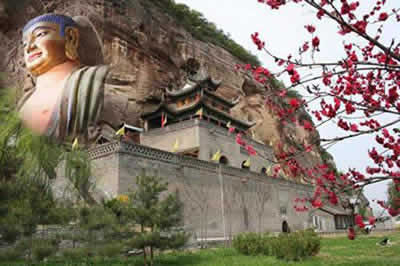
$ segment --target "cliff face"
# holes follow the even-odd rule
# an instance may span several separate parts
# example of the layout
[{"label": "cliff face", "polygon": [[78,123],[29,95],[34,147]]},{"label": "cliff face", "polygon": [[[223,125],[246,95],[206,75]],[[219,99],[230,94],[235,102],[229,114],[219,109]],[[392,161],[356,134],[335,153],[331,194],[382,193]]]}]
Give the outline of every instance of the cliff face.
[{"label": "cliff face", "polygon": [[[240,102],[231,113],[238,118],[258,122],[253,128],[255,139],[275,147],[278,142],[289,148],[288,137],[299,144],[310,143],[312,138],[318,137],[318,133],[310,133],[294,125],[282,125],[277,118],[266,107],[262,88],[254,81],[243,73],[235,72],[235,65],[243,63],[221,48],[195,39],[173,19],[144,0],[107,0],[35,1],[23,0],[17,5],[10,0],[0,3],[0,37],[4,40],[0,48],[3,58],[2,72],[7,72],[7,84],[17,88],[29,88],[34,82],[25,72],[20,41],[22,26],[31,18],[47,12],[55,12],[73,16],[86,16],[93,22],[103,42],[105,61],[113,67],[111,78],[107,86],[108,100],[113,106],[108,118],[115,127],[125,122],[137,126],[142,126],[141,114],[157,105],[164,88],[168,87],[177,88],[183,84],[189,72],[203,68],[215,79],[223,80],[217,92],[227,99],[240,97]],[[315,152],[304,155],[302,160],[306,164],[320,162],[320,156]]]}]

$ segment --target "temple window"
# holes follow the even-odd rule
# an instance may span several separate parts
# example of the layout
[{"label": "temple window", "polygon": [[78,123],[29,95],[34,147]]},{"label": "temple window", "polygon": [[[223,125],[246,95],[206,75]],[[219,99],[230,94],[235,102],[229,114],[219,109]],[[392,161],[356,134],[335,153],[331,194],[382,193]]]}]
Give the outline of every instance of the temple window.
[{"label": "temple window", "polygon": [[267,172],[267,169],[264,167],[261,168],[261,173],[264,174],[268,173]]},{"label": "temple window", "polygon": [[224,165],[228,165],[228,161],[227,157],[223,156],[221,156],[219,160],[219,163]]},{"label": "temple window", "polygon": [[189,97],[185,98],[185,105],[190,104],[191,101]]},{"label": "temple window", "polygon": [[183,100],[178,100],[176,106],[177,104],[177,108],[181,108],[184,104]]}]

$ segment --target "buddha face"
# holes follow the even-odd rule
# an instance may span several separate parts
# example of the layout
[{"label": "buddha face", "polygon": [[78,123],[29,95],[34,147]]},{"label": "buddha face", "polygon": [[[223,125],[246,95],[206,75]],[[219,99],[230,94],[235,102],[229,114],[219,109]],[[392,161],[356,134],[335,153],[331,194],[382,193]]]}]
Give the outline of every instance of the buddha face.
[{"label": "buddha face", "polygon": [[[76,28],[70,27],[66,27],[64,34],[61,34],[60,27],[57,23],[47,22],[38,22],[30,27],[29,29],[24,32],[23,37],[24,57],[27,68],[33,75],[38,76],[48,71],[54,67],[67,61],[68,60],[77,60],[77,43],[78,33]],[[68,51],[72,49],[76,51]],[[76,55],[71,56],[71,53]]]}]

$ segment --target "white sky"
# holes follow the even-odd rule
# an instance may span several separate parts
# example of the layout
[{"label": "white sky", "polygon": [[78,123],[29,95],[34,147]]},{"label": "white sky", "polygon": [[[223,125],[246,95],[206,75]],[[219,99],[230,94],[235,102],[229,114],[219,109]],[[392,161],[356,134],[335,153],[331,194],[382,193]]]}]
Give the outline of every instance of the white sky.
[{"label": "white sky", "polygon": [[[311,35],[304,29],[304,25],[311,24],[317,27],[316,34],[321,40],[321,52],[317,54],[320,61],[330,61],[337,60],[343,57],[342,39],[337,33],[338,29],[336,25],[326,20],[321,21],[316,18],[315,12],[309,8],[302,8],[298,5],[289,4],[278,11],[271,10],[268,6],[261,4],[256,0],[175,0],[176,3],[182,3],[202,13],[207,20],[216,24],[218,28],[230,34],[231,38],[248,50],[258,56],[264,66],[272,70],[276,70],[274,62],[263,52],[259,52],[249,36],[257,31],[266,43],[266,47],[275,54],[284,57],[291,53],[296,56],[300,44],[306,41],[311,41]],[[367,136],[342,142],[327,150],[334,156],[338,169],[346,171],[349,167],[363,171],[367,165],[372,165],[367,152],[373,145],[372,136]],[[366,188],[366,194],[369,199],[386,199],[386,184],[380,183]],[[390,37],[400,36],[400,28],[397,23],[391,23],[382,38],[386,43],[390,41]],[[322,138],[333,137],[343,132],[338,130],[335,125],[328,125],[319,129]],[[399,0],[388,0],[388,6],[399,8],[393,3]],[[286,78],[282,76],[283,81],[287,84]],[[372,4],[376,1],[367,1]],[[361,3],[368,2],[365,0]]]}]

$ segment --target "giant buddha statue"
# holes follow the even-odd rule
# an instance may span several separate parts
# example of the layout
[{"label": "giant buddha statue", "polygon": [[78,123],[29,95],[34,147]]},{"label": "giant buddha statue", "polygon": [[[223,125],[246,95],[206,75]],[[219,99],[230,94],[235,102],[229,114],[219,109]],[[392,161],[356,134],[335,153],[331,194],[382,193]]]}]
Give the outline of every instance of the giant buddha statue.
[{"label": "giant buddha statue", "polygon": [[101,44],[93,26],[87,19],[70,17],[56,14],[44,14],[29,21],[23,29],[23,46],[25,63],[34,80],[34,87],[27,92],[19,102],[18,107],[23,124],[37,134],[48,136],[60,142],[70,142],[78,137],[80,143],[93,143],[100,133],[97,123],[103,106],[104,98],[104,85],[106,76],[108,72],[108,67],[102,64]]}]

